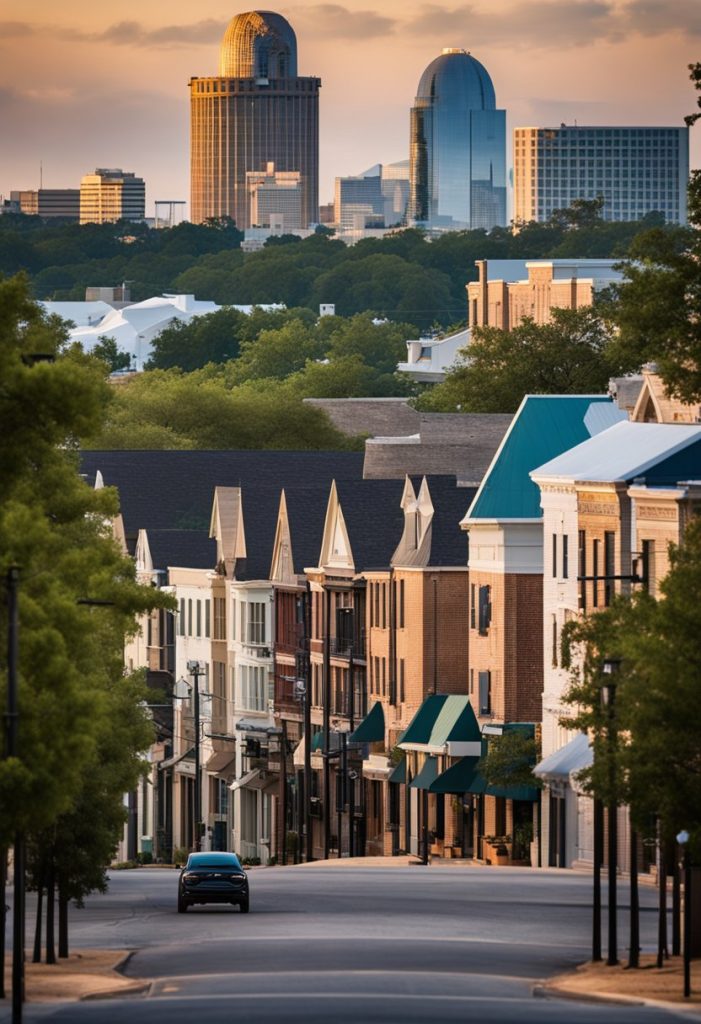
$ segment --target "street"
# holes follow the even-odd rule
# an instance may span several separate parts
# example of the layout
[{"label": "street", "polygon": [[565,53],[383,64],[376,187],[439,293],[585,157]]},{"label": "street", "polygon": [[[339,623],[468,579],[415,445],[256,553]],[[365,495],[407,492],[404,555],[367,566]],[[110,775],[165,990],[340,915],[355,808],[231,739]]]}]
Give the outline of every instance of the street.
[{"label": "street", "polygon": [[[651,1008],[556,999],[537,995],[538,983],[585,960],[589,954],[591,878],[571,871],[537,871],[459,866],[358,867],[346,863],[251,870],[251,913],[246,917],[231,907],[194,907],[183,916],[176,913],[177,871],[155,868],[112,873],[108,894],[90,897],[84,910],[71,910],[71,946],[135,949],[124,971],[131,978],[153,979],[149,992],[128,998],[48,1006],[26,1006],[25,1019],[63,1024],[138,1024],[241,1021],[382,1022],[468,1021],[487,1024],[522,1022],[585,1024],[643,1024],[676,1020],[684,1015]],[[641,939],[644,950],[653,950],[656,936],[655,889],[641,888]],[[625,957],[627,915],[619,913],[620,954]],[[29,901],[28,934],[34,919]],[[10,1018],[3,1007],[0,1022]]]}]

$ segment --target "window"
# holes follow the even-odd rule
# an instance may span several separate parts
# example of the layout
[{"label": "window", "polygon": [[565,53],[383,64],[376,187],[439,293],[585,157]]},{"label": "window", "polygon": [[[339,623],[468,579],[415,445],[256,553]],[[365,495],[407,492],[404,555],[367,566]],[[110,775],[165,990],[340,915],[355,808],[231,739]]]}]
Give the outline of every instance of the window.
[{"label": "window", "polygon": [[607,608],[610,604],[615,590],[615,581],[611,578],[615,573],[615,533],[611,531],[606,531],[604,535],[604,574],[606,578],[604,585],[604,603]]},{"label": "window", "polygon": [[208,599],[204,601],[205,621],[205,637],[210,638],[210,600]]},{"label": "window", "polygon": [[179,612],[178,631],[178,635],[183,636],[185,635],[185,599],[181,597],[179,604]]},{"label": "window", "polygon": [[379,694],[380,690],[380,661],[379,657],[374,657],[374,670],[375,688],[375,692]]},{"label": "window", "polygon": [[474,669],[471,668],[469,671],[469,693],[474,695]]},{"label": "window", "polygon": [[267,669],[261,666],[243,665],[240,668],[240,680],[241,692],[240,699],[242,709],[250,711],[266,711],[267,692],[266,679]]},{"label": "window", "polygon": [[202,611],[202,602],[198,599],[196,602],[196,636],[201,638],[202,632],[201,628],[202,626],[202,619],[201,615]]},{"label": "window", "polygon": [[470,584],[470,629],[476,629],[476,588],[474,584]]},{"label": "window", "polygon": [[586,581],[582,578],[586,576],[586,532],[583,530],[578,530],[578,575],[580,579],[579,588],[579,606],[581,610],[586,611]]},{"label": "window", "polygon": [[402,578],[399,582],[399,628],[404,628],[405,624],[405,582]]},{"label": "window", "polygon": [[479,711],[480,715],[487,715],[491,714],[491,671],[481,671],[478,676],[479,694]]},{"label": "window", "polygon": [[193,630],[193,604],[192,599],[188,599],[188,636],[192,637],[194,635]]},{"label": "window", "polygon": [[562,576],[564,579],[568,579],[569,563],[568,542],[569,538],[567,534],[563,534],[562,541]]},{"label": "window", "polygon": [[381,664],[382,672],[382,695],[385,696],[386,694],[386,659],[382,658]]},{"label": "window", "polygon": [[599,569],[599,557],[600,541],[597,539],[593,541],[592,548],[592,574],[594,578],[592,588],[592,607],[598,607],[599,589],[598,581]]},{"label": "window", "polygon": [[552,574],[553,578],[557,578],[557,535],[553,533],[552,538]]},{"label": "window", "polygon": [[265,602],[247,602],[248,616],[248,626],[246,636],[246,642],[250,644],[264,644],[266,635],[266,609]]},{"label": "window", "polygon": [[213,639],[218,640],[226,640],[226,603],[225,598],[214,598],[214,628]]},{"label": "window", "polygon": [[386,584],[383,582],[381,586],[382,590],[381,604],[382,612],[382,628],[385,629],[387,624],[386,619],[387,608],[386,599],[387,598],[386,591]]},{"label": "window", "polygon": [[491,588],[489,585],[479,586],[479,613],[478,617],[479,623],[479,635],[487,635],[491,620],[491,599],[490,601]]},{"label": "window", "polygon": [[212,728],[214,732],[224,733],[226,730],[226,712],[227,708],[226,691],[226,663],[215,661],[212,664]]},{"label": "window", "polygon": [[400,703],[405,702],[405,661],[403,658],[399,660],[399,699]]},{"label": "window", "polygon": [[380,622],[379,604],[380,596],[380,587],[379,583],[373,583],[374,591],[374,625],[379,628]]},{"label": "window", "polygon": [[638,574],[642,580],[643,590],[654,593],[654,581],[652,573],[654,556],[654,540],[642,540],[642,551],[641,564],[638,570]]},{"label": "window", "polygon": [[552,667],[557,668],[558,666],[558,641],[557,618],[554,613],[552,616]]}]

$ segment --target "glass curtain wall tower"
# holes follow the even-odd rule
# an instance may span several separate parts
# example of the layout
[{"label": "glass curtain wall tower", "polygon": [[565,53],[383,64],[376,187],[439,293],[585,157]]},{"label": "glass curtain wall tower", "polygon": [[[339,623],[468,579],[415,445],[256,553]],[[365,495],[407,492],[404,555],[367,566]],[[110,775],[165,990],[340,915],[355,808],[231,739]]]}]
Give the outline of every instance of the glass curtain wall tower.
[{"label": "glass curtain wall tower", "polygon": [[490,77],[483,65],[463,49],[448,48],[428,66],[421,77],[414,106],[411,111],[410,144],[410,219],[414,224],[440,230],[487,229],[506,224],[506,128],[505,111],[496,109],[495,93]]},{"label": "glass curtain wall tower", "polygon": [[236,15],[228,26],[221,45],[218,77],[190,79],[191,111],[191,218],[196,224],[210,218],[231,217],[241,229],[251,226],[249,197],[246,185],[246,173],[264,171],[269,163],[274,163],[276,171],[300,172],[302,186],[302,218],[305,226],[318,220],[318,101],[320,78],[297,76],[297,41],[291,25],[280,15],[263,10]]}]

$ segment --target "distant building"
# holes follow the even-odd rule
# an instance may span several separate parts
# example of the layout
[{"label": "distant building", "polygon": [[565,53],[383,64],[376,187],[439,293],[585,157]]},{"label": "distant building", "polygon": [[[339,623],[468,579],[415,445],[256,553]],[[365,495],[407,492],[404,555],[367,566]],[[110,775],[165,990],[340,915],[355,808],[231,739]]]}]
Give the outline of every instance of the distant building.
[{"label": "distant building", "polygon": [[376,167],[362,175],[349,177],[336,177],[335,183],[334,221],[342,229],[362,229],[366,227],[385,227],[385,197],[382,190],[382,181]]},{"label": "distant building", "polygon": [[93,174],[86,175],[81,179],[80,194],[80,223],[109,223],[121,220],[142,221],[145,216],[145,181],[133,173],[115,169],[97,168]]},{"label": "distant building", "polygon": [[276,171],[274,162],[268,162],[265,171],[249,171],[246,175],[246,185],[249,196],[249,213],[250,225],[258,227],[271,227],[278,224],[284,232],[307,227],[302,221],[303,190],[300,172],[296,171]]},{"label": "distant building", "polygon": [[397,364],[397,371],[404,373],[415,381],[423,383],[440,383],[445,380],[446,372],[460,359],[459,354],[470,342],[470,332],[466,329],[441,337],[423,337],[407,340],[407,360]]},{"label": "distant building", "polygon": [[532,127],[516,128],[514,132],[514,218],[516,222],[547,221],[556,209],[566,208],[576,199],[593,200],[601,196],[604,200],[603,219],[611,221],[636,221],[653,211],[663,213],[666,222],[684,224],[687,220],[686,192],[689,174],[689,136],[687,127],[570,126],[563,124],[558,128]]},{"label": "distant building", "polygon": [[321,204],[319,210],[319,224],[330,225],[334,223],[335,213],[335,203]]},{"label": "distant building", "polygon": [[410,190],[410,161],[408,159],[388,164],[380,165],[382,192],[385,198],[385,221],[388,226],[405,223],[407,214]]},{"label": "distant building", "polygon": [[506,140],[505,111],[496,109],[495,91],[490,76],[479,61],[462,49],[448,48],[426,68],[421,77],[414,106],[411,111],[410,168],[411,189],[409,215],[410,222],[435,230],[486,229],[506,224]]},{"label": "distant building", "polygon": [[45,218],[59,218],[78,221],[80,214],[80,189],[51,189],[41,188],[37,190],[13,190],[10,194],[10,202],[15,211],[23,214],[36,215]]},{"label": "distant building", "polygon": [[190,79],[191,113],[191,217],[196,224],[210,218],[231,217],[240,229],[251,227],[246,173],[257,172],[271,161],[278,172],[295,171],[301,175],[301,222],[304,227],[318,220],[318,97],[321,84],[319,78],[297,76],[297,38],[286,18],[270,11],[253,11],[234,16],[221,43],[219,76]]},{"label": "distant building", "polygon": [[469,328],[487,326],[510,330],[517,326],[528,316],[540,324],[548,323],[553,308],[573,309],[592,305],[595,293],[623,279],[616,260],[583,259],[579,260],[556,259],[527,261],[511,260],[477,260],[478,280],[467,284]]}]

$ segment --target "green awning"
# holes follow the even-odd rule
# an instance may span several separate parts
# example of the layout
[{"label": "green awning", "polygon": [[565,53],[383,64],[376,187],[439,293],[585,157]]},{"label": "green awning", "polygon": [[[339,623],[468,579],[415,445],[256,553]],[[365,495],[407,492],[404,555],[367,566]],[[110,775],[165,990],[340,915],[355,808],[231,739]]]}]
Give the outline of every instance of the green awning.
[{"label": "green awning", "polygon": [[403,758],[393,769],[388,778],[388,782],[391,784],[406,784],[406,758]]},{"label": "green awning", "polygon": [[515,801],[536,802],[539,796],[539,792],[538,788],[524,785],[515,785],[511,786],[487,786],[486,790],[487,794],[497,797],[502,797]]},{"label": "green awning", "polygon": [[424,790],[429,790],[431,785],[436,779],[438,775],[438,761],[436,757],[428,756],[421,770],[411,782],[409,787]]},{"label": "green awning", "polygon": [[451,695],[437,694],[426,698],[397,744],[403,749],[415,750],[433,754],[445,753],[454,756],[480,756],[482,739],[477,719],[466,695]]},{"label": "green awning", "polygon": [[478,757],[464,757],[451,766],[439,776],[435,780],[429,787],[430,792],[446,794],[459,794],[471,792],[471,786],[479,776],[477,772]]},{"label": "green awning", "polygon": [[373,706],[367,715],[355,730],[349,737],[349,742],[366,743],[371,743],[384,741],[385,735],[385,725],[384,714],[382,704],[378,701]]}]

